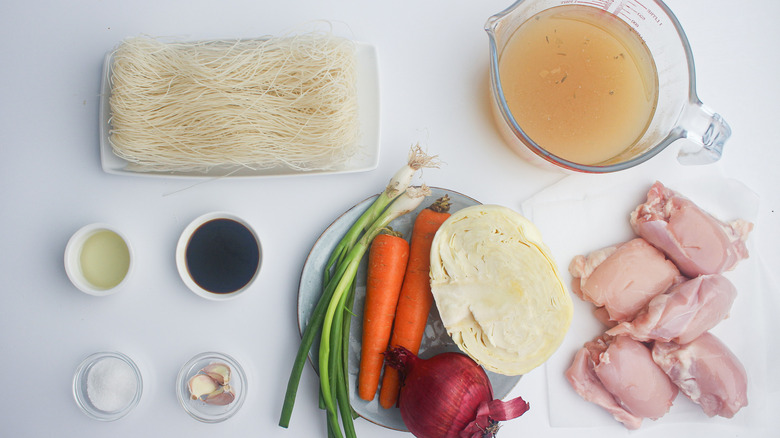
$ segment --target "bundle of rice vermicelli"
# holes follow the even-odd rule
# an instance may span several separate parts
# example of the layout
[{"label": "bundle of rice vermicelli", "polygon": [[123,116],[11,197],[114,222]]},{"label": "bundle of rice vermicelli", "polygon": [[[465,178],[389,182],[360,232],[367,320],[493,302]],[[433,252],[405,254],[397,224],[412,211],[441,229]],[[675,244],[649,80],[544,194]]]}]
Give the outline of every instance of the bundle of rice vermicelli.
[{"label": "bundle of rice vermicelli", "polygon": [[358,150],[359,128],[356,81],[355,43],[330,34],[312,33],[295,36],[253,40],[211,41],[188,43],[164,43],[152,38],[138,37],[125,40],[114,52],[110,78],[111,92],[109,100],[111,115],[109,140],[114,153],[130,163],[128,167],[139,171],[207,171],[216,167],[234,168],[242,166],[257,169],[285,166],[298,170],[325,170],[337,168],[349,160]]}]

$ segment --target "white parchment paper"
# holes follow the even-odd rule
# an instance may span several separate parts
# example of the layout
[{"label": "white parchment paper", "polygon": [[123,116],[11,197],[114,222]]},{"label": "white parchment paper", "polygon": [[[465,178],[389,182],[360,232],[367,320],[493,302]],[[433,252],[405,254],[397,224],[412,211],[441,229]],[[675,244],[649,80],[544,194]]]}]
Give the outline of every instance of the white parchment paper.
[{"label": "white parchment paper", "polygon": [[[726,422],[732,425],[757,426],[765,422],[762,406],[766,397],[767,369],[767,350],[771,347],[770,336],[767,332],[764,309],[768,288],[762,285],[761,265],[752,244],[761,235],[761,224],[755,224],[759,201],[758,196],[740,182],[724,177],[716,166],[684,167],[669,160],[660,160],[640,168],[610,175],[569,175],[522,204],[523,213],[539,227],[556,260],[567,283],[572,284],[567,265],[574,256],[634,238],[629,222],[629,214],[639,204],[644,202],[647,191],[656,180],[684,195],[721,220],[728,221],[739,218],[754,222],[755,226],[748,240],[751,257],[743,261],[732,271],[725,274],[737,287],[738,295],[729,317],[712,330],[740,359],[747,370],[749,407],[743,408],[733,419],[708,418],[697,406],[680,393],[668,414],[657,421],[645,420],[641,429],[647,429],[661,423],[700,423]],[[561,347],[545,365],[548,382],[550,423],[554,427],[593,427],[624,428],[603,409],[582,399],[570,386],[564,375],[578,349],[606,329],[592,315],[593,306],[572,295],[576,307],[571,328]]]}]

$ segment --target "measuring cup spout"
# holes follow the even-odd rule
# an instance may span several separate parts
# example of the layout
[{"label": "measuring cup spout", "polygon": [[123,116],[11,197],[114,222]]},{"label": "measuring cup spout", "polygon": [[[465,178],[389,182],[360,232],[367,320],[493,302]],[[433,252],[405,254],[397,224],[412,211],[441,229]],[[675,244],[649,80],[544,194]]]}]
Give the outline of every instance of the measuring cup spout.
[{"label": "measuring cup spout", "polygon": [[731,135],[731,129],[722,116],[712,111],[699,102],[687,105],[679,125],[682,130],[682,136],[692,140],[681,148],[678,154],[678,161],[686,165],[709,164],[717,161],[721,158],[724,144]]}]

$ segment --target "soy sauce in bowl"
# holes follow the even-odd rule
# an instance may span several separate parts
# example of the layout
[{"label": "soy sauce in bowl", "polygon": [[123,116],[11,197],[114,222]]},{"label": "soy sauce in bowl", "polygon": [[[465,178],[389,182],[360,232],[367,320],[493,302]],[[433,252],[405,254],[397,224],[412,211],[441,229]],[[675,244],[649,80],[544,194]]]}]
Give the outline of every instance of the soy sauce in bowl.
[{"label": "soy sauce in bowl", "polygon": [[259,241],[251,228],[237,217],[225,214],[214,213],[202,216],[191,223],[183,233],[177,249],[177,263],[181,277],[190,289],[197,294],[210,299],[224,299],[243,291],[253,282],[260,268],[261,252]]}]

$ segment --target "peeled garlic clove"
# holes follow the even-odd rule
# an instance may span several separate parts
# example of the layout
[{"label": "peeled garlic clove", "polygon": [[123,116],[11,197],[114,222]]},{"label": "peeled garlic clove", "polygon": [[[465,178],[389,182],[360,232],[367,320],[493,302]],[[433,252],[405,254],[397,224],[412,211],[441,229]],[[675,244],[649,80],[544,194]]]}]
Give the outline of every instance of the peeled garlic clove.
[{"label": "peeled garlic clove", "polygon": [[211,376],[204,374],[197,374],[188,380],[188,386],[191,397],[194,400],[213,393],[219,389],[218,383]]},{"label": "peeled garlic clove", "polygon": [[235,398],[235,394],[232,389],[228,384],[224,386],[220,387],[216,390],[208,395],[204,400],[205,403],[213,405],[225,405],[229,404],[233,402]]},{"label": "peeled garlic clove", "polygon": [[201,370],[201,372],[209,376],[213,379],[220,385],[225,385],[229,383],[230,379],[231,371],[229,366],[223,363],[217,362],[208,365]]}]

